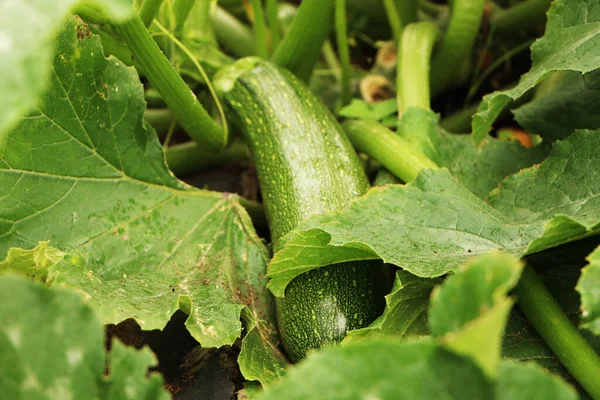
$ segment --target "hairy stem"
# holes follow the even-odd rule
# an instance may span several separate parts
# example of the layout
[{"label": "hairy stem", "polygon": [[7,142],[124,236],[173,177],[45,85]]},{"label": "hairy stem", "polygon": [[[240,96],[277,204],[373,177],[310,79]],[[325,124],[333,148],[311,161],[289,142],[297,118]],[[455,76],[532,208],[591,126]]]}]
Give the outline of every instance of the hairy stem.
[{"label": "hairy stem", "polygon": [[431,22],[422,22],[409,25],[404,30],[401,37],[398,53],[397,83],[398,109],[400,113],[408,107],[418,107],[429,109],[430,105],[429,74],[432,49],[438,34],[437,28]]},{"label": "hairy stem", "polygon": [[271,60],[281,66],[285,67],[301,79],[305,81],[309,80],[315,65],[318,59],[324,42],[331,29],[335,5],[335,0],[304,0],[298,9],[297,14],[293,21],[289,31],[277,48]]},{"label": "hairy stem", "polygon": [[163,0],[144,0],[141,7],[139,11],[139,16],[145,26],[149,27],[154,19],[159,10]]},{"label": "hairy stem", "polygon": [[451,9],[452,14],[448,29],[438,52],[435,57],[432,65],[431,84],[433,97],[449,87],[459,85],[462,81],[462,77],[461,70],[465,62],[469,59],[481,22],[485,0],[454,0]]},{"label": "hairy stem", "polygon": [[137,15],[131,19],[116,26],[117,30],[130,49],[134,57],[134,65],[140,66],[152,84],[156,88],[183,128],[191,138],[208,151],[221,151],[227,142],[226,132],[218,125],[212,119],[169,61],[163,54]]},{"label": "hairy stem", "polygon": [[262,2],[261,0],[251,0],[252,8],[254,16],[253,21],[253,25],[256,44],[257,55],[265,59],[268,57],[268,49],[266,28],[264,12]]},{"label": "hairy stem", "polygon": [[600,357],[589,345],[569,319],[532,268],[526,265],[516,290],[518,305],[536,330],[579,384],[584,388],[593,399],[600,399]]},{"label": "hairy stem", "polygon": [[216,6],[211,15],[211,20],[215,35],[220,44],[232,54],[237,57],[244,57],[256,54],[256,45],[253,32],[248,27],[222,8]]},{"label": "hairy stem", "polygon": [[423,169],[436,169],[439,167],[412,144],[398,135],[383,126],[377,122],[368,120],[348,120],[343,123],[342,126],[352,144],[356,149],[365,153],[371,157],[377,160],[390,171],[405,182],[409,182],[415,179],[419,172]]},{"label": "hairy stem", "polygon": [[337,44],[341,67],[341,77],[340,81],[341,85],[341,96],[342,106],[349,104],[351,99],[351,94],[350,81],[351,69],[350,56],[348,44],[346,12],[346,0],[336,0],[335,11],[335,23]]}]

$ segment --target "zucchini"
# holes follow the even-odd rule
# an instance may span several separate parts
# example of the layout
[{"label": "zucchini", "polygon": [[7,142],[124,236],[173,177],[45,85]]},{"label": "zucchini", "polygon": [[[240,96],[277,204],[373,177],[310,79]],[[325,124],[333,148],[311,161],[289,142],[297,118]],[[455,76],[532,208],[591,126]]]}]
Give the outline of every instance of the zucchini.
[{"label": "zucchini", "polygon": [[[351,201],[369,188],[368,180],[356,154],[337,121],[307,87],[288,71],[262,59],[251,57],[240,60],[218,72],[215,77],[214,86],[247,137],[256,168],[274,248],[280,248],[280,238],[311,215],[348,207]],[[276,301],[278,323],[283,345],[290,359],[295,362],[303,358],[309,349],[340,341],[348,330],[361,328],[369,324],[382,313],[384,305],[383,293],[385,277],[381,261],[345,263],[327,266],[298,276],[287,287],[284,296]]]}]

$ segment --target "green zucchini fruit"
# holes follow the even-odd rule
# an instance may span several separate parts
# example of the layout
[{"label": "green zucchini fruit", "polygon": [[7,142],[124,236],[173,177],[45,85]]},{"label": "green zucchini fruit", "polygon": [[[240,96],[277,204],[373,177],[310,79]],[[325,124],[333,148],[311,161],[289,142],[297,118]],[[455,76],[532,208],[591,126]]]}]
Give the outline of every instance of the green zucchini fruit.
[{"label": "green zucchini fruit", "polygon": [[[367,191],[369,184],[358,158],[335,118],[304,84],[286,70],[259,58],[252,57],[239,60],[218,72],[214,81],[215,88],[246,135],[256,167],[272,239],[275,251],[280,247],[280,238],[311,215],[348,207],[353,199]],[[386,278],[380,261],[334,264],[297,276],[287,287],[283,298],[277,298],[277,317],[283,345],[290,359],[296,361],[302,359],[308,350],[340,341],[348,330],[361,328],[369,324],[381,314],[384,306],[383,292]]]}]

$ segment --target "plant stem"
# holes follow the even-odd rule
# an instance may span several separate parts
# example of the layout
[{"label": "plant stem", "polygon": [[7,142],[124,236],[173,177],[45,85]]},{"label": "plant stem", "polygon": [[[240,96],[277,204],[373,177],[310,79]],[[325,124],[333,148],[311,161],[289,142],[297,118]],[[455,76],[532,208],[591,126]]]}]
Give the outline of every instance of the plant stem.
[{"label": "plant stem", "polygon": [[546,12],[550,6],[553,0],[526,0],[506,9],[496,8],[493,11],[490,19],[490,23],[498,34],[509,34],[529,29],[542,24],[546,22]]},{"label": "plant stem", "polygon": [[140,66],[151,83],[159,92],[185,131],[189,134],[191,138],[208,151],[221,151],[227,142],[227,134],[220,126],[215,123],[169,61],[163,54],[137,15],[123,23],[116,25],[117,30],[130,49],[134,57],[134,65]]},{"label": "plant stem", "polygon": [[398,43],[400,36],[402,32],[402,22],[398,13],[398,9],[394,0],[383,0],[383,2],[386,12],[389,24],[392,30],[393,34],[393,40]]},{"label": "plant stem", "polygon": [[168,130],[173,120],[173,115],[171,111],[167,108],[147,108],[144,114],[144,118],[157,132],[159,136],[164,136]]},{"label": "plant stem", "polygon": [[443,11],[445,6],[435,3],[431,2],[428,0],[419,0],[419,8],[424,12],[430,16],[433,17],[438,17],[441,12]]},{"label": "plant stem", "polygon": [[468,60],[478,33],[485,3],[485,0],[454,0],[452,4],[452,15],[447,32],[441,44],[439,51],[435,57],[433,63],[431,78],[432,95],[434,96],[440,93],[444,90],[449,87],[458,85],[462,83],[461,69],[463,68],[463,64]]},{"label": "plant stem", "polygon": [[240,204],[246,211],[250,217],[255,227],[259,228],[268,228],[268,224],[265,212],[263,205],[250,200],[240,196],[238,196],[237,199]]},{"label": "plant stem", "polygon": [[256,54],[256,45],[252,30],[242,23],[232,15],[220,7],[216,7],[211,14],[211,20],[214,31],[219,43],[233,55],[237,57],[244,57]]},{"label": "plant stem", "polygon": [[418,0],[396,0],[397,10],[399,14],[401,23],[403,26],[407,26],[407,25],[417,21]]},{"label": "plant stem", "polygon": [[419,172],[423,169],[437,169],[438,166],[413,145],[409,142],[375,121],[367,120],[348,120],[341,124],[349,139],[357,150],[361,151],[376,159],[391,172],[405,182],[409,182],[415,179]]},{"label": "plant stem", "polygon": [[347,33],[346,8],[346,0],[336,0],[335,7],[335,21],[337,45],[341,66],[341,77],[340,81],[341,85],[341,98],[342,106],[349,104],[351,99],[351,92],[350,83],[351,67]]},{"label": "plant stem", "polygon": [[436,39],[438,34],[437,28],[430,22],[412,23],[404,29],[400,42],[398,52],[397,85],[398,109],[400,114],[409,107],[418,107],[429,109],[430,105],[429,74],[431,54]]},{"label": "plant stem", "polygon": [[173,145],[166,150],[165,157],[170,170],[177,176],[185,176],[223,166],[232,163],[249,160],[250,156],[249,149],[245,142],[238,138],[234,138],[231,142],[223,151],[217,154],[208,153],[194,142],[189,142],[181,144]]},{"label": "plant stem", "polygon": [[328,67],[338,80],[341,80],[341,67],[334,50],[333,46],[329,40],[325,40],[322,51],[323,58]]},{"label": "plant stem", "polygon": [[268,55],[268,50],[266,29],[264,12],[262,4],[262,0],[251,0],[252,8],[254,16],[253,19],[253,24],[254,32],[256,43],[257,55],[262,58],[267,59]]},{"label": "plant stem", "polygon": [[549,292],[535,272],[530,266],[526,266],[516,289],[518,305],[536,330],[579,384],[584,388],[593,399],[600,400],[600,357],[589,345],[569,319]]},{"label": "plant stem", "polygon": [[141,7],[139,11],[139,16],[145,26],[149,27],[154,19],[159,10],[163,0],[144,0]]},{"label": "plant stem", "polygon": [[282,33],[282,29],[278,13],[278,0],[266,0],[266,13],[268,24],[270,29],[271,37],[271,44],[273,50],[278,47],[281,41]]},{"label": "plant stem", "polygon": [[309,81],[311,74],[318,59],[324,42],[331,29],[335,5],[335,0],[304,0],[298,9],[298,13],[294,19],[288,33],[277,48],[271,60],[281,66],[286,68],[304,81]]}]

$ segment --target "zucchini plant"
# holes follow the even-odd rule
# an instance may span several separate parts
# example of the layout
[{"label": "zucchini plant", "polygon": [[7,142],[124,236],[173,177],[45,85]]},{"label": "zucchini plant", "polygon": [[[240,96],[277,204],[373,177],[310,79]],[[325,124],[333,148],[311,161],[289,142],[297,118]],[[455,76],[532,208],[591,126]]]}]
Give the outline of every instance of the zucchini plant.
[{"label": "zucchini plant", "polygon": [[600,131],[598,90],[600,14],[593,0],[427,1],[304,0],[293,4],[275,0],[146,0],[64,1],[50,5],[34,0],[0,5],[0,73],[4,96],[0,101],[0,361],[6,369],[0,378],[0,398],[199,398],[317,399],[518,398],[600,399],[600,296],[600,207]]}]

